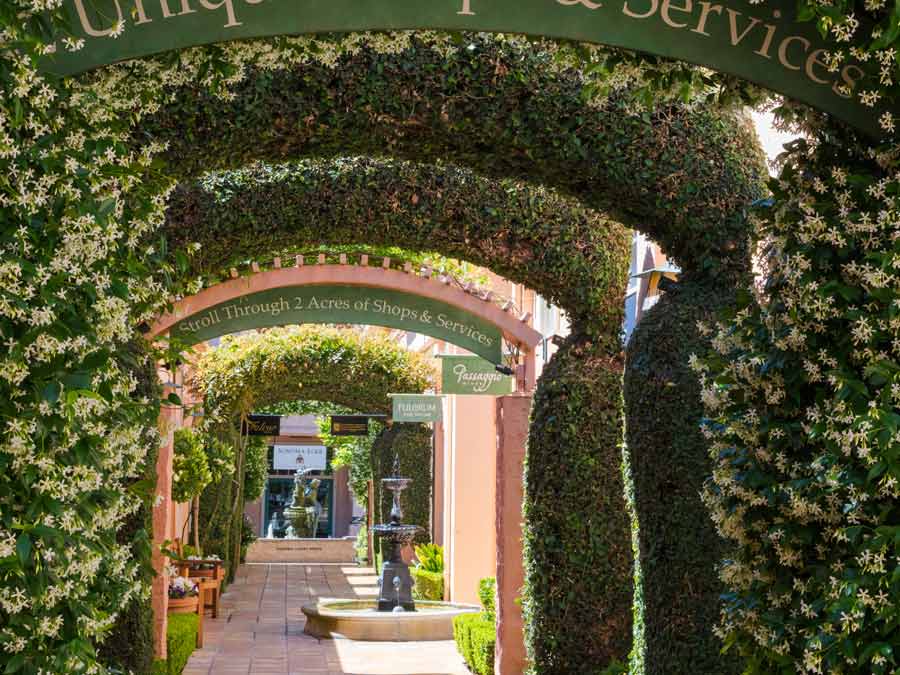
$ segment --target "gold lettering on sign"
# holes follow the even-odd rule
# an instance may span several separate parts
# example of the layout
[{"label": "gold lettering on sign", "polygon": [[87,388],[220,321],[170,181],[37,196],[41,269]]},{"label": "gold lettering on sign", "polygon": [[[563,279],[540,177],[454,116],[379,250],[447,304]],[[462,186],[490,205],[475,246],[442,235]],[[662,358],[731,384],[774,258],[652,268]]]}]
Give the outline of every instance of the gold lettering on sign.
[{"label": "gold lettering on sign", "polygon": [[[181,11],[176,14],[171,12],[168,6],[168,0],[160,0],[163,16],[163,18],[170,18],[174,16],[179,16],[195,12],[197,11],[190,7],[187,0],[181,0]],[[139,4],[141,0],[136,0]]]},{"label": "gold lettering on sign", "polygon": [[787,54],[788,46],[794,42],[799,42],[804,45],[803,50],[805,52],[809,50],[810,44],[809,40],[799,36],[791,36],[784,39],[779,46],[778,53],[779,60],[783,66],[791,70],[799,71],[802,70],[802,65],[794,65],[789,62]]},{"label": "gold lettering on sign", "polygon": [[772,58],[768,53],[770,47],[777,27],[766,23],[767,34],[761,47],[755,53],[766,58]]},{"label": "gold lettering on sign", "polygon": [[[865,72],[858,66],[849,63],[841,72],[841,77],[843,84],[839,82],[835,82],[832,89],[835,93],[843,98],[850,98],[858,80],[865,76]],[[849,93],[843,89],[845,87],[849,89]]]},{"label": "gold lettering on sign", "polygon": [[623,14],[632,18],[643,19],[649,18],[651,16],[658,10],[658,0],[651,0],[651,7],[646,13],[642,14],[634,12],[629,8],[627,0],[626,0],[623,6]]},{"label": "gold lettering on sign", "polygon": [[750,24],[738,36],[737,21],[737,17],[741,14],[731,9],[727,9],[729,16],[729,25],[730,29],[731,43],[733,46],[737,46],[757,24],[761,23],[760,20],[754,17],[750,17]]},{"label": "gold lettering on sign", "polygon": [[827,69],[827,64],[822,61],[820,57],[827,52],[825,49],[817,49],[810,54],[806,61],[805,72],[808,78],[819,84],[829,84],[829,80],[817,77],[813,69],[814,66],[817,65]]},{"label": "gold lettering on sign", "polygon": [[582,5],[589,9],[594,10],[601,8],[603,6],[602,3],[596,3],[589,0],[557,0],[558,3],[565,6]]},{"label": "gold lettering on sign", "polygon": [[475,14],[471,9],[471,0],[463,0],[462,9],[456,14],[461,15],[474,16]]},{"label": "gold lettering on sign", "polygon": [[709,2],[701,2],[701,13],[696,27],[691,31],[708,37],[709,37],[710,33],[706,32],[706,24],[708,17],[711,12],[716,12],[719,16],[724,8],[720,5],[713,5]]},{"label": "gold lettering on sign", "polygon": [[222,0],[217,4],[213,3],[208,0],[199,0],[200,4],[205,8],[211,10],[219,9],[224,6],[226,9],[228,20],[224,27],[235,27],[243,24],[236,19],[232,0]]},{"label": "gold lettering on sign", "polygon": [[685,7],[672,6],[671,0],[663,0],[660,12],[662,20],[668,25],[674,28],[683,28],[687,27],[688,23],[677,23],[670,17],[670,11],[690,13],[692,12],[692,0],[685,0]]},{"label": "gold lettering on sign", "polygon": [[123,15],[118,0],[114,0],[117,13],[117,19],[110,28],[105,30],[101,29],[95,29],[91,24],[87,16],[85,8],[82,0],[74,0],[76,9],[82,28],[87,35],[94,37],[102,37],[110,35],[114,32],[117,26],[123,19]]}]

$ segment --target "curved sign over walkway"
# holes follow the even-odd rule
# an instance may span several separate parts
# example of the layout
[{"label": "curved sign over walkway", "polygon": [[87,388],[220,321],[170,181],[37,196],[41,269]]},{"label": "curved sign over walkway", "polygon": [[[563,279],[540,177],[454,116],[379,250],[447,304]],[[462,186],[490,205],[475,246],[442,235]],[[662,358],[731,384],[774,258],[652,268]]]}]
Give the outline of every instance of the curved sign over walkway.
[{"label": "curved sign over walkway", "polygon": [[438,281],[394,270],[352,265],[311,265],[270,270],[219,284],[178,302],[172,312],[160,318],[150,331],[153,336],[166,332],[187,344],[193,344],[223,335],[256,328],[307,323],[379,325],[424,334],[456,345],[495,363],[502,362],[502,338],[529,352],[542,340],[539,333],[490,302]]},{"label": "curved sign over walkway", "polygon": [[76,34],[85,39],[85,48],[73,53],[61,49],[47,61],[47,69],[65,74],[79,73],[122,60],[186,47],[238,39],[290,34],[405,29],[443,29],[532,34],[621,47],[694,63],[744,78],[830,113],[872,134],[877,133],[876,110],[862,105],[856,93],[874,87],[863,84],[871,68],[850,59],[832,73],[823,60],[827,46],[811,22],[796,23],[795,3],[788,0],[772,0],[763,5],[741,0],[720,3],[690,0],[63,0]]}]

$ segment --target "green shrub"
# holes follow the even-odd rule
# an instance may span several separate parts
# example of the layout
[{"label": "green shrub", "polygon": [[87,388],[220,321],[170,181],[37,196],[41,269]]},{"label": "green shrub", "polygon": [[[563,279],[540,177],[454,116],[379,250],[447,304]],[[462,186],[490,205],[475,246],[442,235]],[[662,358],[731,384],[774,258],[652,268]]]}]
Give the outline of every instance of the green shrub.
[{"label": "green shrub", "polygon": [[433,601],[439,601],[443,600],[443,572],[435,572],[427,570],[421,567],[411,567],[410,571],[414,581],[413,594],[414,599]]},{"label": "green shrub", "polygon": [[245,503],[256,501],[262,496],[268,476],[268,439],[260,436],[250,438],[246,449],[245,460],[244,487],[243,497]]},{"label": "green shrub", "polygon": [[358,563],[368,563],[368,538],[366,525],[362,525],[358,531],[354,548],[355,549],[356,558]]},{"label": "green shrub", "polygon": [[247,551],[252,543],[256,541],[258,538],[254,531],[255,527],[253,521],[244,513],[242,518],[241,541],[241,563],[245,562]]},{"label": "green shrub", "polygon": [[428,543],[415,546],[415,554],[418,561],[417,567],[426,571],[438,573],[444,571],[444,565],[443,550],[441,546],[433,543]]},{"label": "green shrub", "polygon": [[492,577],[487,577],[480,580],[478,591],[479,599],[486,615],[493,621],[496,614],[496,578]]},{"label": "green shrub", "polygon": [[154,660],[152,670],[152,675],[181,675],[191,655],[196,647],[199,619],[198,614],[170,614],[168,618],[167,639],[167,650],[168,656],[167,660]]},{"label": "green shrub", "polygon": [[200,494],[213,478],[210,470],[202,436],[191,428],[181,428],[174,431],[174,445],[172,495],[174,501],[180,503],[189,501],[195,496]]},{"label": "green shrub", "polygon": [[643,616],[638,619],[638,627],[643,629],[645,675],[689,675],[696,672],[724,675],[743,671],[733,651],[723,655],[721,640],[713,633],[719,616],[720,596],[726,590],[715,569],[720,560],[730,557],[725,541],[719,537],[700,496],[706,477],[712,473],[713,463],[709,456],[710,443],[701,432],[702,405],[700,383],[688,365],[691,355],[704,353],[709,341],[698,333],[697,323],[715,321],[716,312],[735,303],[735,291],[722,278],[714,281],[683,280],[667,291],[637,326],[628,344],[624,374],[624,397],[626,408],[626,440],[634,486],[634,507],[640,530],[639,554]]},{"label": "green shrub", "polygon": [[207,486],[200,496],[200,538],[201,548],[205,555],[218,555],[225,563],[226,570],[232,553],[231,542],[231,511],[234,484],[232,467],[231,471],[225,472],[220,480]]},{"label": "green shrub", "polygon": [[580,333],[577,325],[544,370],[535,393],[527,448],[523,531],[525,586],[522,595],[527,655],[536,673],[575,675],[593,673],[615,660],[627,660],[632,642],[633,557],[631,545],[631,522],[627,511],[622,463],[622,363],[611,357],[600,339]]},{"label": "green shrub", "polygon": [[496,628],[494,622],[483,613],[478,614],[470,613],[456,616],[453,620],[454,639],[458,649],[470,670],[478,675],[494,675],[494,657],[496,637]]}]

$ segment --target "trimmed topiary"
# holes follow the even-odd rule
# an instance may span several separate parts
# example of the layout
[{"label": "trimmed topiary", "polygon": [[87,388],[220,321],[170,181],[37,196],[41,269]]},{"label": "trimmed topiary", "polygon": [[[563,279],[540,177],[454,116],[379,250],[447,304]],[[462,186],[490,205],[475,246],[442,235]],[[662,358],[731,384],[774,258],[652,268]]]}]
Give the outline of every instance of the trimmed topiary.
[{"label": "trimmed topiary", "polygon": [[639,553],[643,596],[644,666],[646,675],[694,675],[698,673],[723,675],[742,671],[735,658],[721,655],[721,643],[713,631],[719,615],[719,596],[725,589],[716,572],[716,563],[728,554],[724,541],[719,537],[699,494],[712,468],[707,441],[699,429],[703,412],[698,379],[688,366],[691,355],[705,352],[709,342],[698,333],[697,321],[709,322],[720,309],[734,302],[735,291],[722,282],[684,282],[669,288],[638,324],[628,344],[625,373],[626,439],[634,486],[634,506],[640,529]]},{"label": "trimmed topiary", "polygon": [[[305,157],[389,156],[418,162],[453,163],[492,178],[511,178],[549,186],[650,235],[685,267],[727,269],[729,260],[746,246],[744,207],[758,196],[760,181],[768,174],[754,131],[745,118],[704,105],[640,105],[627,90],[621,90],[597,107],[584,104],[585,77],[577,68],[558,68],[552,45],[466,33],[465,48],[432,47],[430,37],[413,35],[405,48],[382,54],[360,41],[326,66],[312,58],[281,70],[244,65],[245,78],[233,87],[235,97],[217,97],[204,85],[182,85],[136,133],[136,142],[148,138],[167,143],[167,169],[182,180],[212,171],[247,166],[259,161],[282,162]],[[256,220],[242,231],[268,230],[267,220]],[[406,227],[411,236],[429,221],[411,220]],[[303,218],[329,208],[325,199]],[[517,233],[534,227],[537,221],[520,222]],[[471,241],[487,241],[478,231],[471,231]],[[552,238],[542,242],[552,248],[557,242]],[[344,219],[353,228],[358,219]]]},{"label": "trimmed topiary", "polygon": [[486,615],[491,621],[495,620],[496,610],[496,577],[487,577],[479,580],[478,593],[479,599]]},{"label": "trimmed topiary", "polygon": [[620,466],[622,436],[621,361],[575,328],[543,372],[535,394],[526,465],[524,550],[526,577],[523,599],[526,639],[530,660],[537,673],[592,673],[615,659],[626,660],[631,645],[632,607],[632,560],[630,522],[626,510]]},{"label": "trimmed topiary", "polygon": [[199,622],[199,617],[195,614],[170,614],[168,618],[167,639],[167,658],[164,662],[159,660],[154,663],[154,675],[181,675],[191,655],[196,648]]},{"label": "trimmed topiary", "polygon": [[478,675],[494,675],[494,660],[496,637],[496,628],[494,622],[484,614],[468,613],[456,616],[453,620],[454,639],[457,644],[457,648],[470,670]]}]

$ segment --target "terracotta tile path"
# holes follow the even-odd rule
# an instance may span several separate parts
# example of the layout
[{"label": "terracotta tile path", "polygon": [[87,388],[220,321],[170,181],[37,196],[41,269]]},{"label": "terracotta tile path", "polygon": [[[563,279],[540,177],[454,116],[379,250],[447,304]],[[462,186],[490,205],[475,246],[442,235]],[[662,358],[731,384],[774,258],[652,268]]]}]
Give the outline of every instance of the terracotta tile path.
[{"label": "terracotta tile path", "polygon": [[301,606],[321,597],[350,598],[377,595],[377,583],[372,569],[345,565],[295,564],[254,564],[241,567],[236,580],[222,597],[222,609],[217,620],[205,617],[205,647],[194,652],[183,675],[465,675],[469,674],[451,641],[410,643],[360,642],[345,640],[318,640],[303,633],[304,621]]}]

